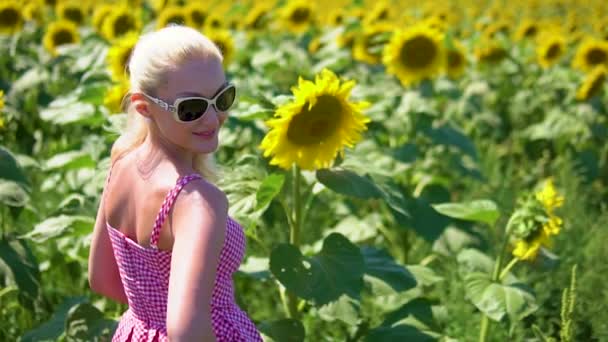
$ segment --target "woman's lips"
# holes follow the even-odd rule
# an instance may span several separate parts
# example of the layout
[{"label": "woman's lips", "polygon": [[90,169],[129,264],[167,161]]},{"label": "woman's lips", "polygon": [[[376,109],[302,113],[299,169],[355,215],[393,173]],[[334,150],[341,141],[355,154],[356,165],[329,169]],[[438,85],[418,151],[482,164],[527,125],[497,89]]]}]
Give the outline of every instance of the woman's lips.
[{"label": "woman's lips", "polygon": [[196,132],[192,134],[199,136],[200,137],[207,138],[211,137],[215,134],[216,130],[215,129],[213,130],[201,132]]}]

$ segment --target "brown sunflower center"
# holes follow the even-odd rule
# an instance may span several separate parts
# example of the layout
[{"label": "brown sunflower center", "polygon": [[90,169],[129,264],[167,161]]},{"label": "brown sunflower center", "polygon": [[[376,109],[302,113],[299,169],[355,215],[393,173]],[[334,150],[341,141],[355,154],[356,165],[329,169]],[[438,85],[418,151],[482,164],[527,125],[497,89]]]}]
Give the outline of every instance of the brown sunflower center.
[{"label": "brown sunflower center", "polygon": [[559,43],[555,43],[550,45],[546,52],[546,58],[549,59],[553,59],[558,57],[561,55],[562,51],[561,45],[557,44]]},{"label": "brown sunflower center", "polygon": [[17,9],[11,7],[7,7],[0,10],[0,26],[7,27],[13,27],[18,25],[20,21],[21,18],[20,13]]},{"label": "brown sunflower center", "polygon": [[207,13],[201,10],[193,10],[190,14],[190,16],[193,22],[196,26],[202,26],[204,23],[207,16]]},{"label": "brown sunflower center", "polygon": [[253,29],[262,29],[265,27],[264,20],[264,12],[259,12],[261,13],[257,14],[248,26]]},{"label": "brown sunflower center", "polygon": [[134,20],[131,16],[127,15],[119,15],[115,20],[113,25],[115,37],[118,37],[123,35],[135,29],[135,24]]},{"label": "brown sunflower center", "polygon": [[483,60],[489,62],[498,62],[505,58],[507,55],[506,50],[500,47],[493,47],[488,50],[485,53],[482,57]]},{"label": "brown sunflower center", "polygon": [[449,69],[456,69],[460,67],[463,63],[464,59],[463,60],[463,55],[458,51],[454,50],[450,50],[447,54],[447,64]]},{"label": "brown sunflower center", "polygon": [[400,50],[399,58],[402,64],[408,68],[416,69],[426,67],[431,64],[438,54],[438,49],[434,42],[427,37],[423,36],[417,36],[404,42]]},{"label": "brown sunflower center", "polygon": [[586,55],[586,58],[587,64],[591,65],[595,65],[602,64],[608,62],[608,54],[606,50],[598,48],[591,48]]},{"label": "brown sunflower center", "polygon": [[289,18],[291,22],[298,23],[302,23],[308,21],[308,20],[310,16],[310,11],[308,8],[304,7],[299,7],[292,11],[292,12]]},{"label": "brown sunflower center", "polygon": [[221,52],[223,54],[227,53],[226,52],[226,44],[222,41],[218,39],[219,40],[213,40],[214,43],[218,48]]},{"label": "brown sunflower center", "polygon": [[341,121],[342,113],[342,105],[340,101],[333,96],[329,95],[322,95],[317,100],[314,106],[309,111],[307,102],[301,112],[292,118],[288,128],[287,135],[288,139],[295,144],[300,145],[310,145],[322,143],[327,138],[334,134]]},{"label": "brown sunflower center", "polygon": [[185,18],[184,15],[180,14],[176,14],[169,16],[166,21],[167,24],[171,24],[169,23],[176,24],[182,24],[185,22]]},{"label": "brown sunflower center", "polygon": [[535,36],[537,32],[537,27],[534,25],[529,25],[524,31],[523,36],[529,38]]},{"label": "brown sunflower center", "polygon": [[69,7],[64,10],[64,15],[66,19],[73,22],[77,24],[81,24],[83,22],[84,16],[82,12],[79,8],[75,7]]},{"label": "brown sunflower center", "polygon": [[58,31],[53,34],[53,40],[54,46],[58,46],[75,42],[75,39],[71,31],[66,30],[64,29]]}]

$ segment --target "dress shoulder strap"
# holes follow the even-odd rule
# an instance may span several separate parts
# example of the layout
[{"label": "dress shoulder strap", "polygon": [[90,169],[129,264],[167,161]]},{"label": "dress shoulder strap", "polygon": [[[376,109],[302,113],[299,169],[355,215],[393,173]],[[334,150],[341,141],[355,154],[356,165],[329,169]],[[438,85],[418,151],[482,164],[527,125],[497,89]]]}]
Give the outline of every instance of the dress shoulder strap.
[{"label": "dress shoulder strap", "polygon": [[160,234],[160,230],[174,203],[179,193],[186,184],[193,180],[202,178],[201,175],[197,173],[186,175],[178,178],[174,187],[166,196],[159,212],[157,215],[150,240],[150,246],[156,249],[158,248],[157,246]]}]

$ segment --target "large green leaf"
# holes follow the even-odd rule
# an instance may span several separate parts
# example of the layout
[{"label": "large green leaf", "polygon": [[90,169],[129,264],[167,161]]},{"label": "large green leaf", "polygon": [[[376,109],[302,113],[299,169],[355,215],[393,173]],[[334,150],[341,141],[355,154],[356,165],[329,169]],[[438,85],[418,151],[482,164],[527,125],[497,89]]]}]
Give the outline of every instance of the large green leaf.
[{"label": "large green leaf", "polygon": [[371,178],[367,176],[361,176],[349,170],[335,168],[337,169],[322,169],[316,171],[316,176],[318,181],[335,192],[345,195],[364,199],[373,198],[378,198],[383,195]]},{"label": "large green leaf", "polygon": [[270,339],[264,339],[264,341],[273,342],[275,341],[280,342],[300,342],[304,341],[305,335],[305,329],[301,322],[297,320],[287,318],[269,322],[266,321],[261,323],[258,328],[265,335]]},{"label": "large green leaf", "polygon": [[284,182],[285,176],[284,174],[270,174],[263,180],[261,185],[256,194],[256,204],[255,211],[262,211],[266,209],[270,203],[280,192]]},{"label": "large green leaf", "polygon": [[501,321],[507,314],[512,322],[518,321],[536,311],[539,307],[536,303],[534,294],[521,284],[514,284],[508,285],[492,282],[489,274],[481,272],[474,272],[465,275],[465,289],[466,297],[481,311],[494,321]]},{"label": "large green leaf", "polygon": [[445,124],[435,128],[429,128],[422,131],[432,139],[435,144],[453,146],[459,149],[464,153],[476,160],[477,158],[477,152],[474,144],[470,138],[449,124]]},{"label": "large green leaf", "polygon": [[357,301],[346,295],[342,295],[336,300],[321,306],[318,311],[319,317],[327,321],[333,321],[337,319],[354,327],[358,322],[359,318],[360,305]]},{"label": "large green leaf", "polygon": [[40,111],[39,115],[42,120],[51,122],[55,124],[61,125],[78,123],[101,124],[106,120],[99,114],[93,104],[80,102],[68,102],[65,100],[60,102],[56,101],[52,102],[48,107]]},{"label": "large green leaf", "polygon": [[37,261],[26,241],[11,239],[0,239],[0,274],[16,284],[20,291],[26,294],[31,298],[36,298],[38,294],[40,285],[40,275]]},{"label": "large green leaf", "polygon": [[435,319],[446,315],[445,307],[439,305],[425,298],[415,298],[402,305],[402,306],[386,315],[382,324],[384,326],[392,326],[396,324],[407,324],[420,328],[418,329],[436,331],[440,329],[439,322],[442,319]]},{"label": "large green leaf", "polygon": [[332,233],[325,238],[321,252],[312,257],[304,257],[298,248],[289,244],[281,244],[273,249],[270,258],[270,269],[274,276],[290,291],[302,298],[313,301],[317,305],[323,305],[337,299],[343,294],[347,294],[351,297],[358,299],[363,285],[363,276],[365,269],[365,262],[358,247],[354,245],[345,237],[337,233]]},{"label": "large green leaf", "polygon": [[391,327],[383,326],[371,330],[364,340],[367,342],[377,342],[410,341],[423,342],[432,341],[437,341],[439,336],[440,335],[429,332],[423,331],[413,326],[405,324],[399,324]]},{"label": "large green leaf", "polygon": [[101,341],[100,337],[105,334],[106,340],[115,329],[117,324],[114,320],[104,318],[103,313],[94,306],[85,302],[74,305],[69,311],[65,320],[65,334],[67,339],[73,341]]},{"label": "large green leaf", "polygon": [[55,341],[63,334],[65,330],[66,318],[71,308],[80,303],[86,302],[87,298],[82,296],[80,297],[70,297],[60,304],[48,321],[29,331],[24,334],[21,339],[22,342],[32,342]]},{"label": "large green leaf", "polygon": [[45,242],[49,239],[55,238],[69,232],[81,233],[84,231],[92,231],[95,221],[92,217],[84,216],[73,216],[61,215],[56,217],[51,217],[36,225],[33,230],[22,236],[22,238],[27,238],[39,243]]},{"label": "large green leaf", "polygon": [[0,146],[0,179],[3,179],[19,183],[23,187],[28,187],[28,182],[25,174],[17,162],[16,158],[12,154],[9,150],[2,146]]},{"label": "large green leaf", "polygon": [[456,203],[450,203],[432,204],[432,207],[437,211],[443,215],[459,219],[478,222],[486,223],[490,225],[493,225],[499,217],[500,213],[496,204],[490,200],[475,200],[475,201]]},{"label": "large green leaf", "polygon": [[396,291],[398,292],[407,290],[416,286],[417,282],[413,274],[409,272],[406,268],[396,263],[391,255],[383,249],[377,249],[373,247],[365,246],[360,248],[365,261],[365,274],[380,279],[392,287]]},{"label": "large green leaf", "polygon": [[64,171],[71,169],[86,168],[95,168],[96,163],[92,158],[90,154],[84,151],[69,151],[63,153],[57,154],[49,159],[44,163],[44,169],[47,171],[60,169]]},{"label": "large green leaf", "polygon": [[15,207],[21,207],[25,206],[28,201],[29,197],[28,193],[24,189],[20,184],[15,182],[6,180],[0,179],[0,203],[10,206]]}]

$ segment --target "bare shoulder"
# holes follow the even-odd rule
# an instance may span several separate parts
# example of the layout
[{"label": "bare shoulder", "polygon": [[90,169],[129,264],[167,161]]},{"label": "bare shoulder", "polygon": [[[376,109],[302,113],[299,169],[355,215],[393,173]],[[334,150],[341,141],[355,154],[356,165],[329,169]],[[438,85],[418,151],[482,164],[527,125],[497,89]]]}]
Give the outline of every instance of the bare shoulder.
[{"label": "bare shoulder", "polygon": [[204,180],[193,180],[186,184],[182,189],[174,204],[173,213],[173,231],[174,235],[179,234],[179,230],[190,227],[212,226],[225,223],[227,218],[228,202],[226,194],[214,185]]}]

